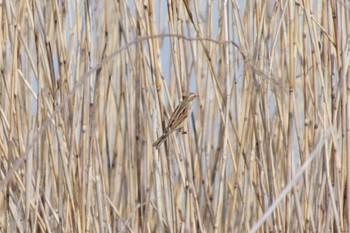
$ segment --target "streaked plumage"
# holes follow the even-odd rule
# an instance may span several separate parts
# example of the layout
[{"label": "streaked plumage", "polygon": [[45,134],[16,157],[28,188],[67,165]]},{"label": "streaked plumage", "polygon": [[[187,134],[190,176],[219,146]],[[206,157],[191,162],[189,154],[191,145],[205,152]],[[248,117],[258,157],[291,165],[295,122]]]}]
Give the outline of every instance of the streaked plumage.
[{"label": "streaked plumage", "polygon": [[184,123],[192,111],[192,103],[194,99],[195,99],[197,95],[193,93],[188,94],[183,100],[176,108],[173,113],[172,113],[166,129],[162,136],[157,139],[153,144],[153,147],[156,147],[156,149],[159,149],[160,145],[164,142],[169,135],[171,133],[182,127]]}]

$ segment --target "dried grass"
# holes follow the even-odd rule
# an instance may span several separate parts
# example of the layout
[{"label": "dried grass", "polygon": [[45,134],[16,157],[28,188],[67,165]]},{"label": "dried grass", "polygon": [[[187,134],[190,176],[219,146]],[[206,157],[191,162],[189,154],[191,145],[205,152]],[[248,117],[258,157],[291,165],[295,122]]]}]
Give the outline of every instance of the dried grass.
[{"label": "dried grass", "polygon": [[[255,232],[350,232],[350,155],[350,6],[348,1],[245,1],[190,1],[8,1],[1,3],[1,17],[0,142],[1,167],[0,232]],[[161,133],[170,114],[183,95],[190,91],[195,92],[200,96],[195,102],[193,114],[185,127],[188,133],[184,135],[174,133],[158,152],[151,145]]]}]

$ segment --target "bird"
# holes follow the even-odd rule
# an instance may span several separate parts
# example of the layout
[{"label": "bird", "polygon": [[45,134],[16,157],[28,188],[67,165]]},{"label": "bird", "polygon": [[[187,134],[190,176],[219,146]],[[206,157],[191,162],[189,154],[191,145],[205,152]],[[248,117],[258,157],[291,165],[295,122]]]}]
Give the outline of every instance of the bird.
[{"label": "bird", "polygon": [[183,101],[179,103],[179,104],[175,109],[171,116],[167,126],[162,136],[160,136],[153,144],[153,148],[154,146],[158,150],[162,143],[167,139],[170,134],[178,129],[182,128],[183,124],[184,124],[191,113],[192,111],[192,103],[197,96],[195,93],[190,93],[184,97]]}]

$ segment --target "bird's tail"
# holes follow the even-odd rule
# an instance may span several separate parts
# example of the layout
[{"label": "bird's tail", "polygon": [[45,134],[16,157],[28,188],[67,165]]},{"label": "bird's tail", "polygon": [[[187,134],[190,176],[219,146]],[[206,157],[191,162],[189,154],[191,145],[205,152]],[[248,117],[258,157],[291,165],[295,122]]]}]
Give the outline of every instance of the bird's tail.
[{"label": "bird's tail", "polygon": [[164,134],[160,137],[153,143],[153,147],[156,147],[157,151],[161,145],[167,138],[169,134],[166,133]]}]

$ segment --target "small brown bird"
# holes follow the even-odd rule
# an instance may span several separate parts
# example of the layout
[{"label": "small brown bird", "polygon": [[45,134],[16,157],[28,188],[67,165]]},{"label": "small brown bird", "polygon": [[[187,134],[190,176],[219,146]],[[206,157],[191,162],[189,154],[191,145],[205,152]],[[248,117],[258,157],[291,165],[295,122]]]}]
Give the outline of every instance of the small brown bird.
[{"label": "small brown bird", "polygon": [[193,100],[197,97],[197,95],[193,93],[189,93],[189,95],[185,96],[182,102],[179,104],[171,115],[171,116],[165,131],[162,136],[157,139],[153,144],[153,148],[154,146],[158,150],[160,146],[167,138],[170,134],[171,133],[181,128],[188,117],[190,115],[192,111],[192,104]]}]

